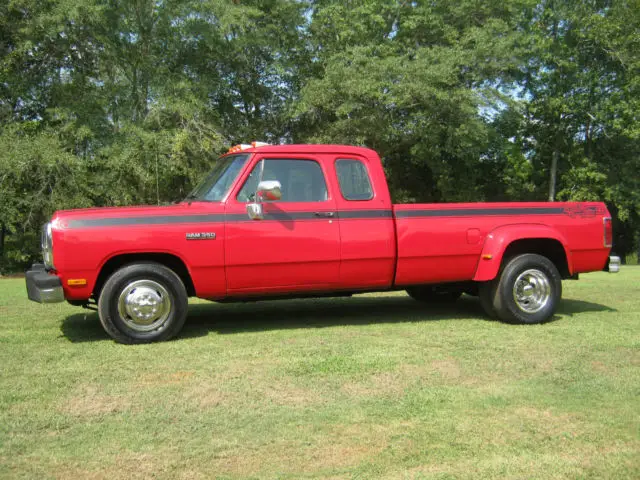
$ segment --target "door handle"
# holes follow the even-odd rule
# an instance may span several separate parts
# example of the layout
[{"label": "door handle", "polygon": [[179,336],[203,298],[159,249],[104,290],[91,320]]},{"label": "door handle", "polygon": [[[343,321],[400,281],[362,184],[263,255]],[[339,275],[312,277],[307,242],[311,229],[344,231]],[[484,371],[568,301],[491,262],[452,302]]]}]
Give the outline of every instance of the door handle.
[{"label": "door handle", "polygon": [[333,212],[314,212],[314,216],[328,218],[333,218],[335,215],[335,213]]}]

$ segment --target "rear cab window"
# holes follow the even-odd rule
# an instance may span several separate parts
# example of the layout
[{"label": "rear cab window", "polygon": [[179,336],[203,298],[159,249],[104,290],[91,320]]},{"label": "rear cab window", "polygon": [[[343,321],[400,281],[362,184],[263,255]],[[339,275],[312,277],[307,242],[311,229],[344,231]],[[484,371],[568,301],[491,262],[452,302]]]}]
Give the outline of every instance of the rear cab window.
[{"label": "rear cab window", "polygon": [[361,160],[353,159],[337,159],[335,162],[335,168],[341,193],[343,198],[348,201],[366,201],[374,199],[374,195],[370,178],[366,165]]}]

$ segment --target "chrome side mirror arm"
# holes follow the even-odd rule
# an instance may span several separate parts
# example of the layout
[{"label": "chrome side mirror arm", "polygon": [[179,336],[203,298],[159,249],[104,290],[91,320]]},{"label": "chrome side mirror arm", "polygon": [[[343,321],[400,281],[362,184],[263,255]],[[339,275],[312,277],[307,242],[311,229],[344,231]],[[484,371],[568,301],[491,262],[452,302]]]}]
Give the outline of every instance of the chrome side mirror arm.
[{"label": "chrome side mirror arm", "polygon": [[246,206],[248,216],[252,220],[263,220],[264,218],[263,207],[261,203],[248,203]]}]

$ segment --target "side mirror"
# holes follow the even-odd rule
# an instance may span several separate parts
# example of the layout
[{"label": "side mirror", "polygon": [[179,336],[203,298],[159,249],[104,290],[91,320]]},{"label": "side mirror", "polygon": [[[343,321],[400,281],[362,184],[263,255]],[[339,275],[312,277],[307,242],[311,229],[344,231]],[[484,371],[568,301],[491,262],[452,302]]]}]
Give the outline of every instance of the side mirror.
[{"label": "side mirror", "polygon": [[271,201],[280,200],[282,195],[281,192],[281,185],[279,181],[275,180],[271,180],[267,181],[263,180],[258,185],[256,194],[256,198],[260,201]]},{"label": "side mirror", "polygon": [[248,215],[251,220],[262,220],[264,217],[262,204],[258,203],[250,203],[246,205],[246,207]]},{"label": "side mirror", "polygon": [[271,201],[280,200],[282,195],[281,192],[281,185],[279,181],[260,181],[256,193],[256,201],[246,205],[248,215],[251,220],[260,220],[264,219],[264,215],[262,201]]}]

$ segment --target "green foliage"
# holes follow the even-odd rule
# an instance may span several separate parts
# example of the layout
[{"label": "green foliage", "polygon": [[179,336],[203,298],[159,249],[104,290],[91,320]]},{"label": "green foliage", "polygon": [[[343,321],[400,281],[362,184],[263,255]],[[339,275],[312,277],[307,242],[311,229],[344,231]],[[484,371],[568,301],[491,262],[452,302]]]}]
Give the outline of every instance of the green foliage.
[{"label": "green foliage", "polygon": [[63,148],[56,134],[46,131],[31,134],[28,127],[19,131],[14,127],[5,129],[0,136],[0,222],[10,237],[9,247],[5,255],[6,262],[11,266],[19,265],[37,256],[39,252],[39,237],[40,227],[55,210],[69,208],[87,207],[92,203],[89,197],[85,180],[87,172],[80,159]]},{"label": "green foliage", "polygon": [[36,253],[39,224],[56,208],[167,202],[183,197],[219,154],[232,144],[258,139],[274,142],[339,142],[370,146],[382,154],[394,201],[545,200],[549,194],[553,158],[557,158],[555,197],[561,200],[605,200],[616,218],[616,247],[622,255],[636,249],[640,227],[640,45],[640,0],[503,0],[446,2],[361,0],[225,0],[195,1],[14,0],[0,4],[0,125],[1,157],[0,225],[7,233],[0,264],[27,262]]},{"label": "green foliage", "polygon": [[[587,2],[567,0],[542,2],[535,16],[537,21],[529,25],[528,32],[533,42],[528,59],[524,85],[531,97],[528,106],[531,117],[527,130],[531,140],[528,150],[537,171],[546,172],[555,151],[559,156],[559,179],[558,198],[570,200],[605,200],[621,223],[618,230],[638,232],[640,204],[640,145],[638,133],[640,126],[638,114],[640,87],[640,40],[637,34],[640,24],[640,2],[634,0],[627,2]],[[616,249],[623,254],[633,248],[626,232],[627,239],[619,238]]]},{"label": "green foliage", "polygon": [[[304,141],[343,142],[369,145],[378,150],[384,157],[392,191],[397,199],[416,201],[470,201],[483,199],[482,178],[484,171],[477,166],[489,146],[491,126],[479,112],[483,109],[495,108],[503,96],[497,87],[502,76],[510,78],[514,65],[514,53],[519,50],[518,35],[512,33],[521,3],[515,2],[506,7],[504,2],[488,2],[480,6],[474,1],[456,5],[398,2],[353,1],[341,3],[319,2],[311,23],[312,32],[319,31],[312,41],[319,57],[317,73],[303,88],[296,112],[299,138]],[[491,42],[487,45],[487,38],[499,39]],[[468,13],[477,8],[475,17]]]}]

